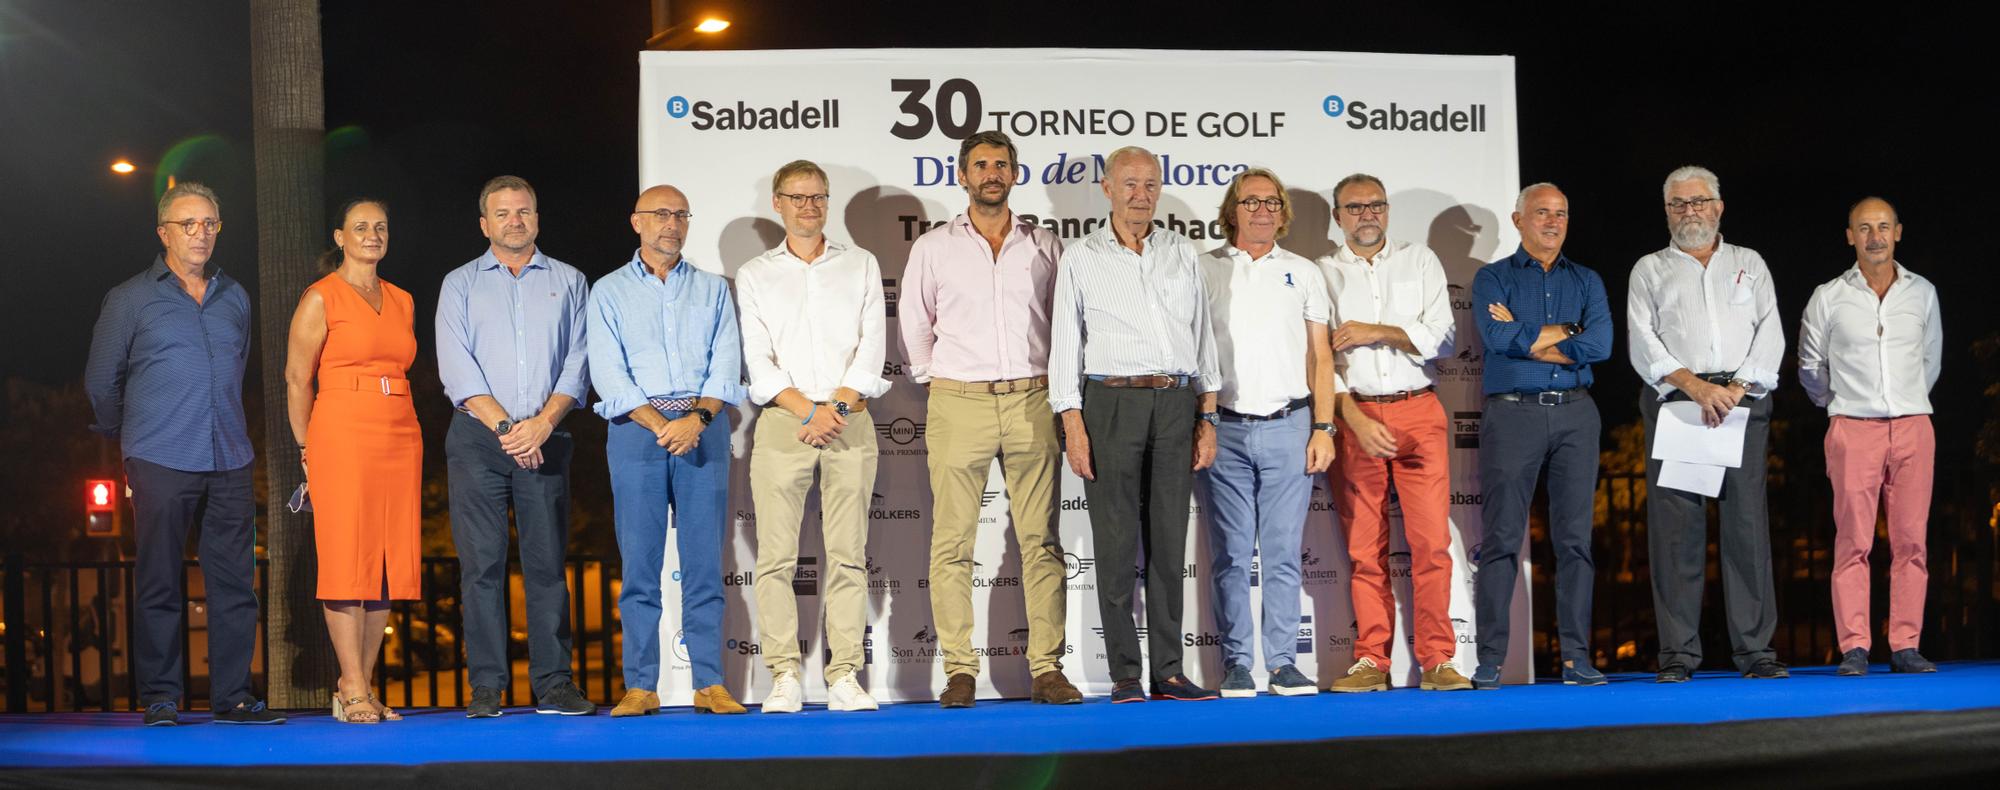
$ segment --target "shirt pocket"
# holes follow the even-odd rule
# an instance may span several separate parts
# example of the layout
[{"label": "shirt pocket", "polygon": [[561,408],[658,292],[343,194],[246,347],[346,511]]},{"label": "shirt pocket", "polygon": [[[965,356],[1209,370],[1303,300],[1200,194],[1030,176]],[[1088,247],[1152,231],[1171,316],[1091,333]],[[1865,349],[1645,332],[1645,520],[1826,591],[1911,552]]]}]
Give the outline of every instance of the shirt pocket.
[{"label": "shirt pocket", "polygon": [[1732,288],[1729,300],[1729,304],[1733,306],[1751,305],[1754,297],[1754,287],[1756,275],[1745,271],[1740,272]]},{"label": "shirt pocket", "polygon": [[1390,307],[1393,312],[1401,316],[1416,316],[1422,313],[1423,305],[1422,282],[1391,282],[1390,293]]}]

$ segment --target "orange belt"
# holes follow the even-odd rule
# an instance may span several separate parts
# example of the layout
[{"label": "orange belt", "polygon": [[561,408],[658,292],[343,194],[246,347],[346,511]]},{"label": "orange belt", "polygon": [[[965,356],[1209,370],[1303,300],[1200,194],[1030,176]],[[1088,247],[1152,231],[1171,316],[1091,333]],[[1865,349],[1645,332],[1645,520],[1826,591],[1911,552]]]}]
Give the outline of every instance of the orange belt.
[{"label": "orange belt", "polygon": [[370,377],[347,374],[337,374],[329,377],[322,377],[319,384],[321,390],[343,390],[377,392],[387,396],[408,396],[412,393],[408,379],[383,376]]}]

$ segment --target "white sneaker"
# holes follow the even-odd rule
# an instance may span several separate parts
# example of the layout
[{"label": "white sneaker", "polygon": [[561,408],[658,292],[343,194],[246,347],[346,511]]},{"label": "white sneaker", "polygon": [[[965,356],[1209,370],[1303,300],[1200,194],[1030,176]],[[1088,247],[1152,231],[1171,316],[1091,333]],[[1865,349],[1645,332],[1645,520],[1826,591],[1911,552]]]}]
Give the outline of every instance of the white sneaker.
[{"label": "white sneaker", "polygon": [[761,711],[768,714],[775,713],[795,713],[801,710],[803,697],[801,685],[795,672],[787,672],[776,675],[771,693],[761,704]]},{"label": "white sneaker", "polygon": [[880,709],[878,703],[859,684],[855,673],[851,672],[829,686],[827,706],[828,711],[872,711]]}]

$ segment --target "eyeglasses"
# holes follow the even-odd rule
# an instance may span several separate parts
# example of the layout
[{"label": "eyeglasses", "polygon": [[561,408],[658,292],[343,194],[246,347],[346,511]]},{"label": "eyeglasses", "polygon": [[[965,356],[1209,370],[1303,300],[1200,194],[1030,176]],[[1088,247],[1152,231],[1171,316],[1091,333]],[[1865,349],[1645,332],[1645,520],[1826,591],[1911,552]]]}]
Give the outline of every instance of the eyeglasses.
[{"label": "eyeglasses", "polygon": [[1700,211],[1706,208],[1711,202],[1718,202],[1719,198],[1700,197],[1692,199],[1685,199],[1676,198],[1664,204],[1672,213],[1679,214],[1685,213],[1691,210]]},{"label": "eyeglasses", "polygon": [[204,232],[208,234],[218,234],[222,225],[221,220],[211,219],[187,219],[178,221],[167,221],[160,223],[160,227],[177,224],[185,235],[192,237],[200,235]]},{"label": "eyeglasses", "polygon": [[650,211],[634,211],[632,216],[643,216],[650,217],[661,223],[676,219],[683,221],[690,219],[693,215],[691,211],[685,210],[677,210],[658,209]]},{"label": "eyeglasses", "polygon": [[1254,213],[1263,210],[1273,213],[1281,213],[1284,203],[1283,199],[1278,197],[1256,198],[1241,199],[1237,204],[1245,210]]},{"label": "eyeglasses", "polygon": [[1384,214],[1390,205],[1387,201],[1377,201],[1368,203],[1348,203],[1339,207],[1351,216],[1359,216],[1365,213],[1374,214]]},{"label": "eyeglasses", "polygon": [[798,194],[776,193],[776,197],[787,198],[794,207],[804,207],[809,203],[816,207],[823,207],[828,203],[829,194]]}]

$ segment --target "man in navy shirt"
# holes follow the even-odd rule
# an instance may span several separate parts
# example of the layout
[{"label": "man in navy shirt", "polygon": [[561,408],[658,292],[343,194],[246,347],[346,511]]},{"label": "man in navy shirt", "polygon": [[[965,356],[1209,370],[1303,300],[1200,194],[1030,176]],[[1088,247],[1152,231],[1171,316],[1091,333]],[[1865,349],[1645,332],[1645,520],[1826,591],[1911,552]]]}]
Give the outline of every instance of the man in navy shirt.
[{"label": "man in navy shirt", "polygon": [[200,524],[199,548],[207,598],[211,706],[217,723],[266,724],[285,721],[251,694],[249,673],[258,622],[258,603],[254,591],[254,504],[251,450],[240,392],[251,333],[250,302],[242,286],[210,263],[221,227],[215,193],[196,182],[184,182],[167,191],[158,204],[156,232],[165,250],[146,270],[113,288],[106,296],[93,335],[84,384],[95,415],[93,430],[120,440],[136,521],[135,675],[147,725],[176,725],[183,686],[181,573],[189,527]]},{"label": "man in navy shirt", "polygon": [[1607,360],[1612,342],[1612,325],[1605,290],[1599,275],[1561,255],[1568,227],[1568,200],[1553,184],[1537,183],[1520,192],[1512,219],[1523,241],[1515,254],[1483,267],[1474,277],[1474,315],[1484,346],[1483,390],[1486,395],[1480,441],[1483,535],[1475,593],[1479,663],[1472,680],[1476,689],[1497,689],[1510,634],[1508,618],[1536,478],[1547,467],[1550,508],[1550,531],[1557,559],[1557,606],[1565,685],[1600,685],[1605,677],[1590,665],[1588,642],[1593,576],[1591,536],[1600,439],[1600,417],[1587,391],[1593,380],[1590,364]]}]

